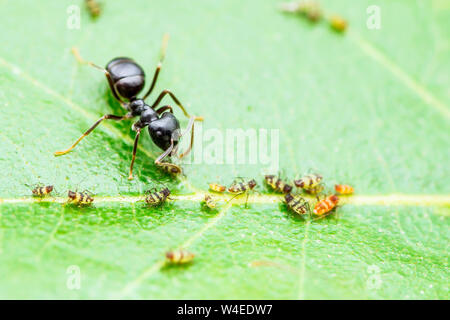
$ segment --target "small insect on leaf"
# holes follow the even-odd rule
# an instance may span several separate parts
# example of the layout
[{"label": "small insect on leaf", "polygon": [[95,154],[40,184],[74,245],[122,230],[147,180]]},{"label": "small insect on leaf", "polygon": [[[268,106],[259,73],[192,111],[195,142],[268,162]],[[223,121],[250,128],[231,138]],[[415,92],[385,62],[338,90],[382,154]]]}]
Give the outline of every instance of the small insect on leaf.
[{"label": "small insect on leaf", "polygon": [[92,18],[96,18],[97,17],[101,14],[101,7],[99,3],[95,0],[85,0],[86,6]]},{"label": "small insect on leaf", "polygon": [[330,27],[334,30],[338,32],[345,32],[347,28],[347,21],[341,17],[336,15],[329,17],[329,19]]},{"label": "small insect on leaf", "polygon": [[321,175],[317,174],[309,174],[296,181],[295,179],[294,183],[296,186],[305,190],[311,190],[315,188],[315,187],[319,185],[323,178]]},{"label": "small insect on leaf", "polygon": [[170,190],[168,188],[164,188],[159,191],[152,192],[148,191],[148,195],[146,196],[145,201],[148,205],[152,206],[156,206],[160,205],[166,201],[170,194]]},{"label": "small insect on leaf", "polygon": [[182,173],[182,168],[177,165],[170,163],[159,163],[155,164],[161,169],[172,175],[177,175]]},{"label": "small insect on leaf", "polygon": [[335,189],[339,194],[346,195],[353,194],[354,190],[354,188],[352,186],[348,185],[335,185]]},{"label": "small insect on leaf", "polygon": [[69,189],[68,194],[68,201],[66,201],[70,204],[82,206],[87,206],[91,204],[94,200],[94,199],[88,192],[84,192],[70,191]]},{"label": "small insect on leaf", "polygon": [[206,194],[204,198],[204,200],[203,204],[207,207],[211,209],[212,209],[216,208],[217,204],[217,202],[211,195],[207,194]]},{"label": "small insect on leaf", "polygon": [[313,211],[314,214],[320,216],[325,214],[329,212],[334,209],[337,205],[339,201],[339,199],[337,195],[331,195],[326,198],[325,199],[318,202],[316,204]]},{"label": "small insect on leaf", "polygon": [[302,197],[298,195],[293,195],[289,193],[290,194],[286,194],[284,199],[289,209],[296,213],[300,215],[303,215],[309,213],[310,211],[309,203]]},{"label": "small insect on leaf", "polygon": [[286,3],[282,3],[280,7],[282,11],[290,13],[299,14],[305,17],[312,22],[316,22],[320,20],[322,16],[322,11],[318,2],[313,0],[306,0],[302,1],[299,1]]},{"label": "small insect on leaf", "polygon": [[319,184],[314,187],[308,189],[304,189],[305,192],[312,195],[316,195],[322,192],[325,188],[323,184]]},{"label": "small insect on leaf", "polygon": [[251,181],[245,182],[235,183],[231,185],[228,189],[229,192],[231,193],[238,194],[246,192],[254,189],[254,188],[257,184],[255,180],[253,178]]},{"label": "small insect on leaf", "polygon": [[195,256],[193,253],[187,251],[182,249],[177,249],[179,250],[170,251],[166,252],[166,261],[171,264],[186,264],[192,262]]},{"label": "small insect on leaf", "polygon": [[32,191],[33,196],[38,197],[44,197],[48,195],[52,192],[54,188],[52,185],[47,185],[49,186],[36,186]]},{"label": "small insect on leaf", "polygon": [[210,190],[212,190],[212,191],[221,193],[225,191],[226,191],[226,187],[222,185],[215,183],[210,183],[209,186]]},{"label": "small insect on leaf", "polygon": [[267,185],[271,187],[271,189],[275,191],[275,192],[284,193],[290,193],[292,190],[292,186],[284,182],[283,180],[278,177],[274,175],[266,175],[265,177],[265,181]]},{"label": "small insect on leaf", "polygon": [[246,198],[245,207],[247,208],[249,193],[255,188],[257,184],[255,180],[253,179],[247,182],[234,183],[228,188],[228,192],[229,192],[236,195],[229,201],[240,195],[246,194]]}]

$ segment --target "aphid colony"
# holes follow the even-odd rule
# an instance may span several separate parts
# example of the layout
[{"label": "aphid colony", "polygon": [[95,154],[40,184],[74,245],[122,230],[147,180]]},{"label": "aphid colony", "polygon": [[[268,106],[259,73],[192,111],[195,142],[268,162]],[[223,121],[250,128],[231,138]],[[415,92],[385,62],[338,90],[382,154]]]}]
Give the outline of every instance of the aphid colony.
[{"label": "aphid colony", "polygon": [[[337,194],[344,195],[350,195],[355,191],[350,185],[336,184],[335,187],[336,194],[324,193],[325,188],[322,175],[315,173],[310,173],[303,176],[299,179],[295,179],[292,184],[275,175],[265,175],[264,180],[268,188],[275,193],[285,193],[284,201],[290,210],[300,215],[310,214],[322,217],[330,214],[334,212],[339,202],[339,198]],[[255,189],[257,182],[253,179],[246,181],[234,182],[227,190],[227,187],[217,183],[209,183],[210,190],[216,193],[223,193],[228,190],[229,193],[237,195],[247,194],[246,206],[247,205],[249,193]],[[211,209],[217,208],[217,200],[210,194],[206,194],[202,204]],[[302,193],[316,196],[317,201],[311,210],[310,203],[304,197]],[[294,186],[302,192],[298,193],[293,193]],[[228,201],[232,201],[233,197]]]},{"label": "aphid colony", "polygon": [[[284,201],[290,210],[301,216],[308,214],[318,216],[319,218],[327,216],[335,211],[339,202],[339,197],[335,194],[331,194],[320,200],[318,194],[324,190],[322,183],[323,176],[316,174],[307,174],[301,178],[293,181],[295,186],[307,193],[317,195],[317,200],[312,211],[308,201],[300,194],[292,194],[293,186],[286,182],[281,178],[275,175],[266,175],[264,179],[267,185],[272,191],[285,194]],[[236,195],[229,200],[230,201],[239,195],[247,194],[246,206],[247,204],[249,192],[253,191],[258,183],[253,179],[246,181],[241,178],[240,182],[234,181],[228,189],[224,186],[217,183],[209,183],[210,191],[223,194],[227,189],[229,193]],[[172,250],[165,253],[165,265],[182,265],[191,263],[196,255],[183,249]],[[158,206],[164,203],[169,197],[171,193],[167,186],[159,190],[154,188],[146,192],[145,202],[152,207]],[[86,206],[91,205],[94,199],[89,191],[78,192],[69,190],[67,204],[82,206]],[[33,196],[44,197],[50,194],[54,190],[53,186],[50,185],[46,186],[37,186],[32,189]],[[211,210],[217,208],[217,201],[212,194],[206,194],[202,204]],[[348,185],[338,184],[335,187],[336,192],[343,195],[348,195],[354,193],[354,188]]]},{"label": "aphid colony", "polygon": [[[280,9],[284,12],[295,14],[307,19],[312,23],[316,23],[322,20],[324,14],[318,2],[313,0],[301,0],[303,1],[298,1],[286,3],[282,4]],[[334,14],[327,17],[328,22],[330,26],[334,31],[339,32],[345,32],[347,28],[347,21],[338,15]]]},{"label": "aphid colony", "polygon": [[[293,194],[291,185],[274,175],[265,175],[265,181],[268,187],[273,191],[279,193],[285,193],[284,200],[288,208],[299,215],[312,214],[322,217],[331,214],[336,208],[339,202],[339,197],[335,194],[331,194],[323,198],[322,192],[326,189],[322,181],[323,179],[322,175],[315,173],[305,174],[302,178],[293,181],[295,186],[304,192],[312,195],[316,195],[317,201],[311,211],[309,202],[300,194]],[[335,191],[342,195],[351,195],[354,191],[353,187],[346,185],[335,185]],[[321,195],[323,199],[319,199]]]}]

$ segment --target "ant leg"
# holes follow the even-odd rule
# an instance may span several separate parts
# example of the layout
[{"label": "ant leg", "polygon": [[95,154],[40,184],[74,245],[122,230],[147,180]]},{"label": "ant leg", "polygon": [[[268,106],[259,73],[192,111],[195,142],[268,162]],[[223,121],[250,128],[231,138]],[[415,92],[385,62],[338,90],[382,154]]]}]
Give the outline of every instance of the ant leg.
[{"label": "ant leg", "polygon": [[175,140],[171,139],[171,144],[168,149],[161,154],[155,161],[155,164],[158,166],[167,168],[171,168],[173,169],[172,172],[181,172],[181,168],[178,166],[174,164],[166,162],[162,162],[162,160],[170,154],[174,148],[174,141]]},{"label": "ant leg", "polygon": [[232,200],[241,195],[243,194],[241,193],[237,193],[237,194],[232,197],[232,198],[227,201],[227,203],[231,202]]},{"label": "ant leg", "polygon": [[[180,107],[186,117],[190,117],[190,116],[185,109],[181,103],[176,97],[170,90],[163,90],[150,108],[155,109],[156,107],[161,101],[164,97],[165,95],[169,94],[174,101],[177,105],[179,107]],[[202,121],[203,121],[203,117],[195,116],[195,120]]]},{"label": "ant leg", "polygon": [[97,65],[92,62],[84,60],[81,56],[78,49],[79,48],[73,47],[71,51],[74,55],[77,61],[82,64],[86,64],[97,69],[101,71],[105,74],[106,77],[114,97],[121,105],[123,107],[126,109],[126,104],[120,97],[116,90],[113,82],[109,72],[105,69]]},{"label": "ant leg", "polygon": [[248,208],[247,203],[248,205],[249,192],[247,192],[246,200],[245,205],[246,210]]},{"label": "ant leg", "polygon": [[166,106],[161,107],[155,111],[159,114],[157,115],[161,115],[164,111],[169,110],[171,114],[172,113],[173,115],[173,110],[171,106],[166,105]]},{"label": "ant leg", "polygon": [[159,62],[154,73],[153,79],[148,91],[147,92],[144,96],[143,99],[144,100],[149,96],[154,88],[155,85],[158,78],[159,73],[162,66],[162,63],[165,57],[165,54],[169,38],[169,37],[168,33],[164,34],[161,46],[160,57]]},{"label": "ant leg", "polygon": [[133,150],[132,154],[132,158],[130,166],[129,175],[128,180],[132,180],[133,178],[132,171],[133,173],[133,167],[134,165],[137,148],[140,134],[141,132],[141,128],[137,128],[136,130],[137,132],[135,138]]},{"label": "ant leg", "polygon": [[126,119],[128,119],[131,117],[130,115],[120,116],[109,114],[107,114],[102,117],[91,126],[71,147],[63,151],[58,151],[53,154],[57,156],[63,155],[71,151],[81,140],[92,132],[103,120],[108,119],[119,121]]},{"label": "ant leg", "polygon": [[193,116],[189,118],[191,119],[190,120],[186,129],[181,135],[180,137],[184,136],[190,129],[191,131],[191,139],[189,147],[181,154],[178,156],[179,158],[180,159],[188,155],[192,148],[194,141],[194,125],[195,117]]}]

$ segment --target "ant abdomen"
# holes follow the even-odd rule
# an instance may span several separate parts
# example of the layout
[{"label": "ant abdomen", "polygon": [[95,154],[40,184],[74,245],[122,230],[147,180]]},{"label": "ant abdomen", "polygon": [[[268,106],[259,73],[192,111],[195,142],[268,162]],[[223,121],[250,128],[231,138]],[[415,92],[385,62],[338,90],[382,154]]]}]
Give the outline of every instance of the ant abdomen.
[{"label": "ant abdomen", "polygon": [[120,57],[112,60],[107,64],[106,69],[109,73],[114,86],[120,95],[124,98],[131,100],[136,97],[139,92],[144,88],[145,84],[145,73],[141,67],[133,60],[129,58],[124,57]]}]

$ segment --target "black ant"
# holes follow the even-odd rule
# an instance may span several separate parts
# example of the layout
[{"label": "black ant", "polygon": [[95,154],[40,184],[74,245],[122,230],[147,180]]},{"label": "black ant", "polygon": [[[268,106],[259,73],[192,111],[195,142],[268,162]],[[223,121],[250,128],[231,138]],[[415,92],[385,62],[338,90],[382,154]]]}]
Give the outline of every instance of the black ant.
[{"label": "black ant", "polygon": [[[123,108],[129,112],[123,116],[107,114],[102,117],[97,121],[67,150],[55,152],[55,156],[63,155],[71,151],[83,138],[91,133],[103,120],[108,119],[119,121],[129,119],[136,117],[140,117],[138,121],[133,124],[132,128],[136,133],[128,180],[134,179],[132,174],[139,137],[142,129],[148,126],[150,136],[154,143],[160,148],[165,151],[155,160],[155,164],[163,168],[171,167],[175,171],[182,171],[177,165],[161,161],[167,156],[171,157],[177,154],[178,148],[178,143],[181,137],[191,130],[191,139],[189,147],[177,157],[181,159],[189,153],[192,147],[194,138],[194,120],[203,120],[202,117],[190,116],[181,103],[171,91],[167,90],[163,90],[151,106],[146,104],[145,100],[151,93],[156,83],[164,59],[168,38],[168,34],[164,35],[161,50],[160,61],[156,67],[150,87],[142,99],[136,96],[141,92],[145,85],[145,74],[142,68],[131,58],[119,57],[112,60],[106,65],[106,69],[95,64],[82,59],[77,49],[73,48],[72,50],[76,58],[80,63],[84,63],[103,71],[106,77],[113,95]],[[180,107],[185,116],[190,118],[187,128],[184,132],[181,132],[179,122],[173,114],[172,107],[167,105],[154,110],[168,93],[178,107]]]}]

